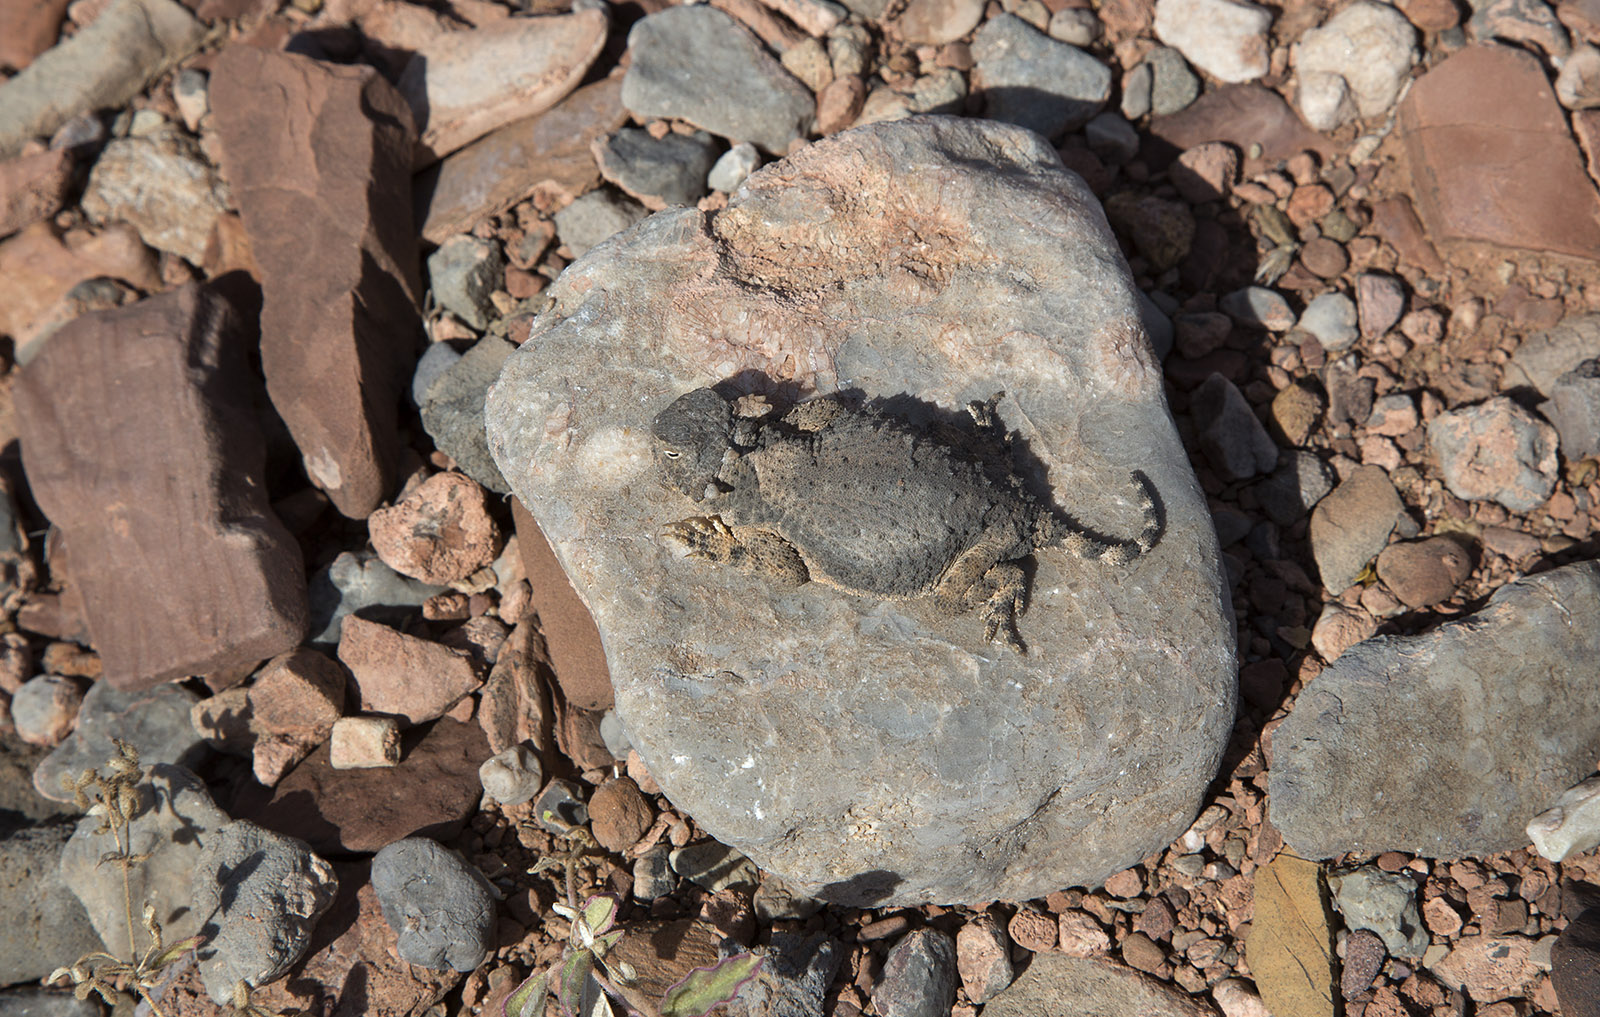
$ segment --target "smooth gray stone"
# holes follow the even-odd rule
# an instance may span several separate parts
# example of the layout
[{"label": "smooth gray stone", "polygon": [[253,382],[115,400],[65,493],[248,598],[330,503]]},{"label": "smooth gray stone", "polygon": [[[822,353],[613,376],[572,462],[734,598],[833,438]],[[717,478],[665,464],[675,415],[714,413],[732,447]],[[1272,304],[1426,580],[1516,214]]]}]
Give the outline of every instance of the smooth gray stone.
[{"label": "smooth gray stone", "polygon": [[91,684],[79,710],[77,726],[38,766],[33,777],[35,789],[45,797],[62,802],[73,802],[73,794],[64,788],[63,778],[75,778],[87,769],[104,769],[108,760],[118,755],[113,739],[125,741],[137,749],[142,765],[168,763],[187,768],[195,767],[211,753],[208,746],[192,725],[190,713],[199,697],[180,685],[167,683],[136,691],[120,691],[103,679]]},{"label": "smooth gray stone", "polygon": [[1346,927],[1351,930],[1367,929],[1381,937],[1388,953],[1399,958],[1413,960],[1420,958],[1431,943],[1431,937],[1423,924],[1417,900],[1417,884],[1404,873],[1387,873],[1373,864],[1331,874],[1326,878]]},{"label": "smooth gray stone", "polygon": [[1550,399],[1540,406],[1541,413],[1558,430],[1560,452],[1569,461],[1575,462],[1600,452],[1600,359],[1590,358],[1559,377],[1553,386]]},{"label": "smooth gray stone", "polygon": [[984,1005],[983,1017],[1122,1017],[1135,1014],[1139,1017],[1215,1017],[1216,1011],[1208,1004],[1129,967],[1104,959],[1075,957],[1054,953],[1036,954],[1026,971],[1007,989]]},{"label": "smooth gray stone", "polygon": [[430,344],[419,359],[413,374],[410,393],[412,402],[420,407],[425,400],[429,389],[448,369],[460,360],[462,355],[448,342],[435,342]]},{"label": "smooth gray stone", "polygon": [[371,879],[386,921],[399,937],[398,951],[404,960],[428,969],[470,971],[481,965],[494,945],[496,893],[483,875],[456,852],[426,838],[407,838],[384,847],[372,859]]},{"label": "smooth gray stone", "polygon": [[487,327],[495,311],[489,295],[504,285],[505,260],[498,244],[470,235],[460,235],[449,238],[427,258],[430,287],[438,304],[473,328],[481,331]]},{"label": "smooth gray stone", "polygon": [[1054,140],[1085,125],[1103,108],[1111,93],[1111,69],[1081,49],[1052,39],[1013,14],[1002,14],[985,22],[975,35],[971,47],[974,60],[974,90],[984,95],[987,117],[1028,128]]},{"label": "smooth gray stone", "polygon": [[387,623],[398,623],[415,614],[429,597],[444,591],[445,587],[433,586],[401,575],[385,564],[369,550],[342,552],[326,567],[313,576],[309,586],[310,630],[309,645],[332,653],[339,640],[342,618],[355,613],[363,619]]},{"label": "smooth gray stone", "polygon": [[[198,933],[204,916],[192,907],[192,880],[204,848],[230,818],[216,806],[199,777],[185,769],[164,763],[146,769],[146,778],[139,786],[140,808],[127,828],[125,844],[131,854],[149,856],[129,869],[129,893],[136,904],[135,920],[141,953],[148,943],[138,919],[142,901],[152,903],[166,942],[175,942]],[[99,833],[101,818],[91,815],[82,818],[60,857],[60,878],[78,898],[109,952],[126,957],[129,949],[123,877],[118,863],[101,863],[102,856],[116,850],[111,833]]]},{"label": "smooth gray stone", "polygon": [[728,1013],[734,1017],[813,1017],[824,1012],[824,996],[846,954],[843,945],[822,931],[808,935],[774,931],[769,945],[755,949],[765,962],[756,976],[741,987],[736,997],[727,1004]]},{"label": "smooth gray stone", "polygon": [[872,991],[872,1001],[880,1017],[946,1017],[951,1012],[958,980],[955,940],[947,934],[934,929],[922,928],[907,933],[891,948],[883,966],[883,971]]},{"label": "smooth gray stone", "polygon": [[1531,387],[1546,398],[1550,396],[1559,377],[1588,359],[1600,357],[1600,312],[1566,318],[1551,329],[1526,337],[1513,353],[1505,369],[1503,389],[1507,390],[1524,385]]},{"label": "smooth gray stone", "polygon": [[484,432],[483,406],[488,389],[498,375],[505,361],[517,347],[510,341],[491,335],[479,340],[458,360],[443,370],[426,391],[420,404],[420,413],[424,428],[439,449],[449,455],[463,472],[486,489],[503,495],[510,490],[489,452]]},{"label": "smooth gray stone", "polygon": [[1195,421],[1199,445],[1214,469],[1226,481],[1244,480],[1275,469],[1279,454],[1278,448],[1238,388],[1224,376],[1214,372],[1193,392],[1191,410]]},{"label": "smooth gray stone", "polygon": [[1201,83],[1178,50],[1169,47],[1159,46],[1151,50],[1144,59],[1143,65],[1151,68],[1151,112],[1157,116],[1176,114],[1191,105],[1199,96]]},{"label": "smooth gray stone", "polygon": [[623,128],[596,145],[597,161],[603,176],[633,196],[647,202],[653,199],[661,205],[692,205],[707,193],[707,177],[717,159],[716,144],[710,135],[700,130],[690,135],[670,133],[657,140],[642,128]]},{"label": "smooth gray stone", "polygon": [[[514,491],[532,511],[601,631],[620,714],[634,746],[669,797],[709,833],[812,897],[875,905],[1033,898],[1063,886],[1094,885],[1175,839],[1194,817],[1232,727],[1236,689],[1233,628],[1210,516],[1173,424],[1139,314],[1140,298],[1096,199],[1037,134],[989,121],[928,116],[841,132],[755,173],[714,220],[696,209],[665,210],[570,266],[548,291],[553,302],[492,388],[485,413],[491,449]],[[1122,533],[1142,520],[1129,471],[1143,470],[1161,498],[1167,527],[1148,555],[1122,569],[1050,549],[1035,556],[1023,656],[986,642],[976,615],[949,616],[927,598],[899,602],[846,594],[814,582],[794,587],[678,559],[654,537],[696,506],[660,484],[649,435],[652,417],[683,392],[730,378],[732,391],[764,388],[776,397],[851,389],[923,419],[1005,391],[997,411],[1029,452],[1029,482],[1081,522]]]},{"label": "smooth gray stone", "polygon": [[1600,673],[1592,664],[1600,655],[1600,563],[1589,560],[1505,584],[1478,612],[1419,636],[1379,636],[1355,645],[1309,683],[1275,737],[1269,788],[1272,820],[1290,846],[1307,858],[1324,859],[1347,851],[1371,855],[1394,849],[1438,859],[1484,856],[1527,846],[1527,822],[1593,770],[1593,747],[1600,742]]},{"label": "smooth gray stone", "polygon": [[788,73],[755,36],[733,17],[706,4],[670,7],[639,20],[630,31],[628,41],[632,61],[622,83],[622,105],[642,120],[657,117],[680,119],[736,143],[748,140],[768,152],[781,154],[807,131],[816,111],[812,92]]},{"label": "smooth gray stone", "polygon": [[559,240],[576,256],[581,256],[589,250],[643,219],[648,213],[638,202],[602,188],[587,193],[556,213],[554,217]]},{"label": "smooth gray stone", "polygon": [[202,851],[192,879],[194,912],[205,917],[201,932],[208,938],[196,952],[201,978],[214,1003],[229,1004],[239,980],[255,987],[267,984],[285,973],[306,951],[318,918],[332,905],[339,886],[331,864],[311,852],[305,841],[268,831],[247,820],[234,820],[217,831]]},{"label": "smooth gray stone", "polygon": [[84,954],[104,948],[76,895],[61,881],[58,870],[60,854],[74,830],[74,823],[55,823],[48,825],[21,828],[0,840],[0,985],[41,980],[57,968],[71,964]]}]

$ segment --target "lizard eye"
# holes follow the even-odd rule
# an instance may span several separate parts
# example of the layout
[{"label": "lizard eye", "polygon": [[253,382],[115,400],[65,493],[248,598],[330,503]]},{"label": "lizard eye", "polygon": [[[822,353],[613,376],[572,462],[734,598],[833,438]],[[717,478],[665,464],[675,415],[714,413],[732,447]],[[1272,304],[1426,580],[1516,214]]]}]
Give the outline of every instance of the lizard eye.
[{"label": "lizard eye", "polygon": [[680,457],[681,453],[668,449],[663,449],[662,451],[664,456],[669,459],[676,459]]}]

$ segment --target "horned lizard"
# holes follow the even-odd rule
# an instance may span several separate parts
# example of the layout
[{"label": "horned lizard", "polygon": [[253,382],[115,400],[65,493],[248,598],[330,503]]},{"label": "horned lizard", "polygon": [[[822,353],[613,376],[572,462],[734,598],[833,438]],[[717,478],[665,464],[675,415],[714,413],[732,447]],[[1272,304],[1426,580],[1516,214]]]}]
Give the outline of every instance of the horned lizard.
[{"label": "horned lizard", "polygon": [[652,429],[662,482],[706,506],[709,512],[668,525],[661,538],[681,556],[729,566],[784,584],[819,582],[849,593],[897,600],[929,597],[949,615],[979,610],[986,639],[1023,651],[1015,620],[1026,606],[1026,579],[1019,560],[1039,549],[1061,547],[1083,559],[1127,564],[1153,547],[1164,525],[1153,486],[1143,472],[1133,472],[1144,517],[1141,533],[1130,539],[1107,539],[1030,495],[1017,471],[1012,440],[994,413],[998,396],[968,405],[974,426],[914,426],[906,420],[825,396],[799,403],[782,416],[737,417],[733,405],[708,387],[681,395],[654,418]]}]

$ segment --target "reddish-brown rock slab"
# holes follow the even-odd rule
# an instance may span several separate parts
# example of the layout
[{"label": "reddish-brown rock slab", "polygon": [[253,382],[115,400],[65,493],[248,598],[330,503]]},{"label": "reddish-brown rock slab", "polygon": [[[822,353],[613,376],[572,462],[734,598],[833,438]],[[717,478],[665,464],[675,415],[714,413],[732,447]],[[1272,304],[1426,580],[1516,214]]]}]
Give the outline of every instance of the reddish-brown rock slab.
[{"label": "reddish-brown rock slab", "polygon": [[216,746],[251,755],[257,781],[272,787],[286,772],[328,738],[342,711],[347,674],[336,662],[313,650],[301,648],[275,658],[262,667],[249,685],[228,689],[194,706],[193,727]]},{"label": "reddish-brown rock slab", "polygon": [[407,836],[425,836],[446,840],[455,835],[477,806],[481,793],[477,769],[491,754],[479,726],[441,719],[429,727],[405,732],[400,762],[393,767],[369,769],[335,769],[329,760],[330,747],[325,743],[281,780],[274,790],[251,784],[235,800],[233,814],[280,833],[302,838],[318,853],[372,852]]},{"label": "reddish-brown rock slab", "polygon": [[548,762],[554,746],[553,713],[549,690],[554,684],[544,639],[538,632],[536,618],[529,616],[516,625],[502,646],[493,668],[478,696],[478,722],[486,734],[491,751],[496,754],[519,743],[530,742]]},{"label": "reddish-brown rock slab", "polygon": [[444,715],[460,699],[480,686],[481,680],[468,652],[401,633],[384,625],[352,615],[344,619],[337,655],[353,676],[361,712],[393,715],[405,726],[413,726]]},{"label": "reddish-brown rock slab", "polygon": [[1208,142],[1229,142],[1248,155],[1253,145],[1261,144],[1260,156],[1246,159],[1242,170],[1248,177],[1268,164],[1280,162],[1302,151],[1313,150],[1327,157],[1334,149],[1333,142],[1309,128],[1280,95],[1270,89],[1254,84],[1236,84],[1208,90],[1195,102],[1178,113],[1153,118],[1150,125],[1151,142],[1158,148],[1172,146],[1159,161],[1168,162],[1183,151]]},{"label": "reddish-brown rock slab", "polygon": [[1399,110],[1400,132],[1410,166],[1417,209],[1432,240],[1476,241],[1591,258],[1600,256],[1600,196],[1586,173],[1583,159],[1538,59],[1520,50],[1494,45],[1476,45],[1452,55],[1415,82]]},{"label": "reddish-brown rock slab", "polygon": [[371,542],[381,560],[399,573],[435,585],[445,585],[463,579],[494,561],[500,550],[500,534],[488,512],[482,487],[462,473],[446,472],[430,477],[394,506],[376,511],[368,519]]},{"label": "reddish-brown rock slab", "polygon": [[6,236],[34,223],[51,217],[60,209],[73,176],[73,163],[70,152],[63,148],[21,156],[0,162],[0,236]]},{"label": "reddish-brown rock slab", "polygon": [[154,252],[145,247],[136,230],[125,224],[113,225],[97,233],[77,229],[61,236],[49,222],[38,222],[0,243],[0,334],[11,336],[19,347],[34,335],[37,325],[70,289],[84,280],[102,276],[120,280],[147,292],[161,289],[161,281]]},{"label": "reddish-brown rock slab", "polygon": [[[398,938],[385,920],[369,877],[369,862],[333,863],[339,889],[333,905],[318,921],[305,955],[285,976],[252,991],[251,1002],[273,1013],[304,1012],[334,1017],[400,1017],[423,1013],[453,988],[463,976],[453,970],[433,970],[409,964],[398,957]],[[191,965],[155,1000],[169,1017],[213,1017],[219,1010],[204,988],[196,967]]]},{"label": "reddish-brown rock slab", "polygon": [[228,303],[204,288],[192,285],[133,305],[78,318],[53,335],[20,374],[16,395],[24,461],[34,497],[72,545],[73,580],[82,592],[93,639],[111,684],[127,690],[250,664],[297,647],[307,627],[306,583],[299,545],[271,512],[263,476],[265,449],[251,407],[246,343]]},{"label": "reddish-brown rock slab", "polygon": [[56,43],[69,0],[4,0],[0,5],[0,68],[20,70],[26,67],[38,56]]},{"label": "reddish-brown rock slab", "polygon": [[365,518],[388,494],[399,444],[398,403],[420,340],[418,255],[411,215],[410,170],[414,135],[409,108],[395,89],[370,68],[329,64],[299,55],[234,44],[219,55],[210,79],[210,106],[222,146],[221,165],[246,228],[262,285],[261,354],[269,395],[298,445],[308,474],[346,517]]},{"label": "reddish-brown rock slab", "polygon": [[536,522],[519,500],[511,500],[519,548],[532,594],[532,609],[536,614],[551,668],[564,697],[571,706],[587,710],[605,710],[615,703],[608,665],[598,630]]},{"label": "reddish-brown rock slab", "polygon": [[471,31],[441,33],[422,43],[399,79],[398,88],[410,104],[418,127],[417,166],[427,165],[510,122],[543,113],[569,94],[578,83],[606,42],[610,18],[604,7],[589,7],[554,16],[505,19]]},{"label": "reddish-brown rock slab", "polygon": [[475,223],[530,198],[540,210],[550,212],[569,203],[600,180],[590,145],[624,125],[629,117],[620,100],[621,79],[606,79],[580,88],[548,111],[507,125],[459,150],[416,178],[422,238],[436,244],[453,235],[470,230]]}]

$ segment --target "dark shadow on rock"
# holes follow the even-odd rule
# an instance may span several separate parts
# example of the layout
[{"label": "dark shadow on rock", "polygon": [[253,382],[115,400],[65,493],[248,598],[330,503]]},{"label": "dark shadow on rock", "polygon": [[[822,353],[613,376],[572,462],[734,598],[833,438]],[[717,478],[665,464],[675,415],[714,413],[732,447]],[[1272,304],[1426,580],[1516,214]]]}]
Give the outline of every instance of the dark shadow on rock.
[{"label": "dark shadow on rock", "polygon": [[871,870],[846,879],[828,884],[815,895],[818,899],[832,903],[841,903],[856,907],[871,907],[873,903],[889,898],[904,881],[898,874],[888,870]]}]

